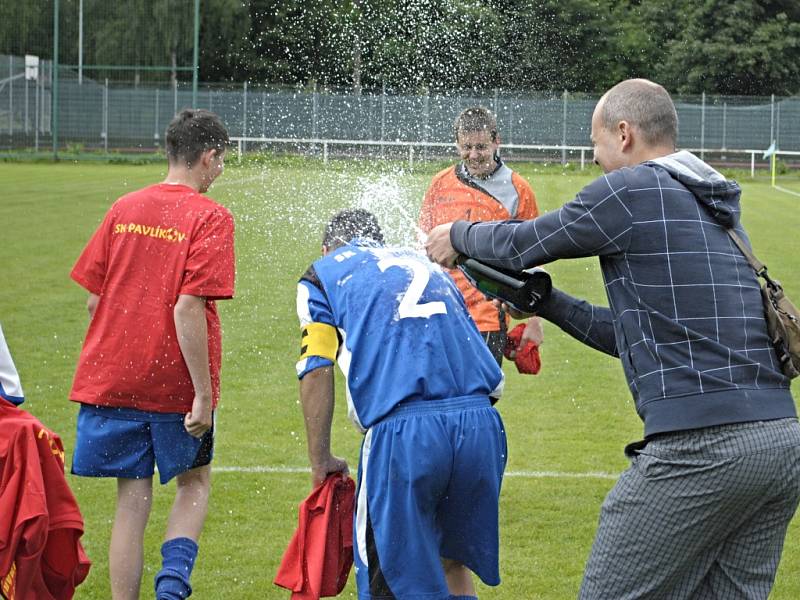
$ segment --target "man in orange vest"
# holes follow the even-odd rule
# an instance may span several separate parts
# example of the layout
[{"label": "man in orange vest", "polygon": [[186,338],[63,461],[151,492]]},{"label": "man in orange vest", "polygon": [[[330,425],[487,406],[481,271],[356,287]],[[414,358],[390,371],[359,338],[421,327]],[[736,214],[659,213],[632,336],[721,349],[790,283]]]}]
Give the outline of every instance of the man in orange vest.
[{"label": "man in orange vest", "polygon": [[[487,109],[479,106],[466,109],[459,114],[454,123],[455,145],[461,157],[461,162],[438,173],[433,179],[424,197],[419,220],[420,228],[427,233],[437,225],[457,220],[486,221],[515,219],[526,220],[535,218],[539,213],[533,190],[525,180],[503,163],[499,155],[500,140],[495,116]],[[478,290],[471,285],[458,269],[449,271],[461,292],[471,315],[497,362],[501,364],[507,342],[508,315],[501,311]],[[542,329],[538,318],[534,317],[527,322],[517,348],[522,349],[530,342],[538,346],[542,341]]]}]

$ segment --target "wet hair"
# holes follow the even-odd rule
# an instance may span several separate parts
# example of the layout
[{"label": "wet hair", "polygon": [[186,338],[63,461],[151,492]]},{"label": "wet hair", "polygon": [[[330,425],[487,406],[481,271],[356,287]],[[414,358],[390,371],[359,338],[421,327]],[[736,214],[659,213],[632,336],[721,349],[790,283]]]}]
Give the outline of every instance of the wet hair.
[{"label": "wet hair", "polygon": [[660,85],[645,79],[628,79],[612,87],[603,97],[600,118],[604,128],[611,130],[621,121],[626,121],[638,128],[644,142],[650,145],[670,145],[674,148],[677,142],[678,130],[678,121],[675,106],[668,92]]},{"label": "wet hair", "polygon": [[476,106],[465,109],[459,114],[454,123],[454,132],[456,141],[458,141],[459,133],[462,132],[467,133],[483,131],[489,131],[493,142],[497,140],[497,124],[495,116],[486,108],[481,106]]},{"label": "wet hair", "polygon": [[370,239],[383,245],[384,241],[382,232],[375,215],[365,209],[346,209],[333,216],[326,227],[322,245],[328,249],[334,249],[347,244],[356,238]]},{"label": "wet hair", "polygon": [[175,116],[166,129],[166,147],[168,158],[171,163],[183,162],[190,167],[198,160],[201,154],[211,149],[217,149],[222,153],[230,142],[227,130],[217,115],[207,110],[199,109],[184,109]]}]

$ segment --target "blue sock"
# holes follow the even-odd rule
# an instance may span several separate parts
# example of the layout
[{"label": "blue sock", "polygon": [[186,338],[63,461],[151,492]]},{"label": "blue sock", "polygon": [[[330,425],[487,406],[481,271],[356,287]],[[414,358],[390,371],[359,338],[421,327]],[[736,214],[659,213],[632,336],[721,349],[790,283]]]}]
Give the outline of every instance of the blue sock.
[{"label": "blue sock", "polygon": [[161,548],[163,558],[161,571],[155,576],[155,588],[157,600],[181,600],[189,597],[192,592],[189,580],[198,552],[198,544],[189,538],[183,537],[165,541]]}]

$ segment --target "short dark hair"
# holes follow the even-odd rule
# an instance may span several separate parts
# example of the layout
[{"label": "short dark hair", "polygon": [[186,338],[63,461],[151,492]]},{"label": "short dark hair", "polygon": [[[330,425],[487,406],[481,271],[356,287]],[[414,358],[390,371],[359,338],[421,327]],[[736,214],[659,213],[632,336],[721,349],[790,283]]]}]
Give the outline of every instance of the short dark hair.
[{"label": "short dark hair", "polygon": [[322,245],[328,249],[334,249],[347,244],[356,238],[370,239],[379,243],[383,244],[384,240],[382,232],[375,215],[365,209],[346,209],[333,216],[326,227]]},{"label": "short dark hair", "polygon": [[166,129],[166,148],[169,161],[173,162],[184,161],[189,167],[195,163],[203,152],[212,149],[217,149],[222,153],[230,142],[227,131],[221,120],[215,113],[202,109],[184,109],[175,116]]},{"label": "short dark hair", "polygon": [[668,92],[660,85],[645,79],[629,79],[619,83],[606,92],[600,113],[603,128],[612,129],[621,121],[627,121],[638,128],[645,142],[652,145],[668,144],[673,147],[677,144],[678,120],[674,104]]},{"label": "short dark hair", "polygon": [[486,108],[481,106],[476,106],[465,109],[459,114],[454,123],[454,128],[455,140],[458,141],[459,133],[462,132],[467,133],[483,131],[490,131],[492,141],[496,141],[497,137],[497,124],[495,116]]}]

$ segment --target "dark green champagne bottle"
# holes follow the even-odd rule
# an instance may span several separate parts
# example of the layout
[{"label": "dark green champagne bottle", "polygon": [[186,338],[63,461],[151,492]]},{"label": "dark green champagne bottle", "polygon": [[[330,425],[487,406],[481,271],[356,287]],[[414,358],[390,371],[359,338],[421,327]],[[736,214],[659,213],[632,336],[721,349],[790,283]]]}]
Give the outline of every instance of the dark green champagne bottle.
[{"label": "dark green champagne bottle", "polygon": [[490,298],[500,300],[519,312],[528,313],[536,313],[538,308],[550,295],[552,288],[551,276],[541,268],[533,268],[518,272],[491,266],[468,257],[461,256],[456,260],[456,264],[473,286]]}]

